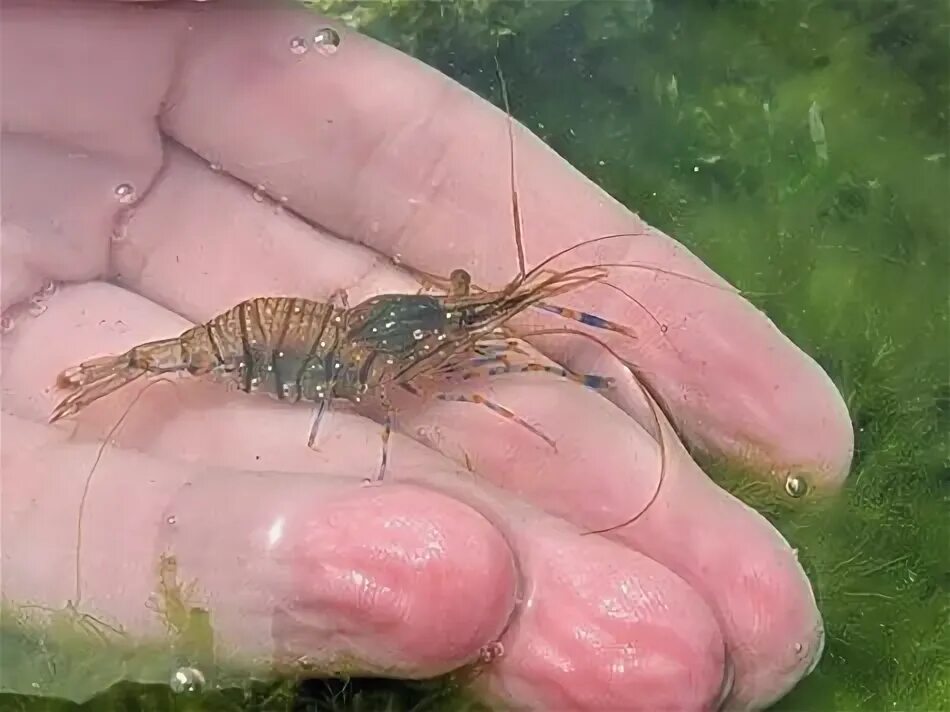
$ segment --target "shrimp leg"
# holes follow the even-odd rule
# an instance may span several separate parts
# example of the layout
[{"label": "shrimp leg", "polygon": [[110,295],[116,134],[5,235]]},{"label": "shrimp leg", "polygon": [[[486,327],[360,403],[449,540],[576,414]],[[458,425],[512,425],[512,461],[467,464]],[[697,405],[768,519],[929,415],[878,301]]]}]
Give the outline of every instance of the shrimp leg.
[{"label": "shrimp leg", "polygon": [[471,395],[439,393],[435,397],[440,400],[452,402],[462,402],[476,404],[486,407],[502,417],[524,428],[541,439],[557,453],[557,447],[556,442],[537,427],[532,425],[509,409],[477,393]]},{"label": "shrimp leg", "polygon": [[[502,417],[524,428],[541,439],[557,453],[557,447],[555,441],[538,428],[529,423],[509,409],[477,393],[470,395],[459,394],[437,393],[434,398],[449,402],[461,402],[475,404],[486,407]],[[402,389],[420,398],[424,397],[423,393],[409,383],[399,383]]]},{"label": "shrimp leg", "polygon": [[308,447],[313,450],[317,449],[314,445],[317,437],[320,425],[324,416],[329,409],[329,398],[321,398],[314,410],[314,414],[311,423],[308,439]]},{"label": "shrimp leg", "polygon": [[384,428],[382,434],[382,451],[380,467],[377,477],[377,481],[383,480],[388,462],[388,457],[389,443],[393,424],[392,419],[393,410],[387,394],[384,388],[380,390],[379,396],[381,403],[385,410]]}]

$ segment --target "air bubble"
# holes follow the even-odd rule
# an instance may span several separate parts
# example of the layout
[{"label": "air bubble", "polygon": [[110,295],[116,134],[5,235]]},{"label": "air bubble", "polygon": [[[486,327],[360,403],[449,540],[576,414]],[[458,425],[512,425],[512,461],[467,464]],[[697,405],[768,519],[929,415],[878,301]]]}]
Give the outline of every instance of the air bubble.
[{"label": "air bubble", "polygon": [[175,515],[169,515],[166,519],[167,524],[171,525],[175,525],[177,522]]},{"label": "air bubble", "polygon": [[505,649],[503,645],[500,641],[495,641],[482,647],[479,652],[479,658],[482,663],[488,664],[502,657],[505,653]]},{"label": "air bubble", "polygon": [[412,335],[415,340],[420,340],[424,337],[424,333],[421,329],[418,329],[414,330]]},{"label": "air bubble", "polygon": [[315,48],[324,55],[332,55],[338,50],[341,40],[339,33],[331,27],[319,29],[315,34],[313,40]]},{"label": "air bubble", "polygon": [[28,309],[29,314],[34,317],[38,317],[47,311],[48,307],[41,299],[35,296],[30,301],[30,305]]},{"label": "air bubble", "polygon": [[369,486],[373,484],[373,480],[370,478],[363,478],[361,482],[361,485],[365,487],[365,486]]},{"label": "air bubble", "polygon": [[6,334],[10,332],[14,329],[15,325],[14,319],[9,316],[3,316],[0,320],[0,333]]},{"label": "air bubble", "polygon": [[804,647],[802,643],[798,642],[794,644],[795,651],[796,653],[800,653],[803,651]]},{"label": "air bubble", "polygon": [[222,165],[217,162],[210,162],[209,165],[209,169],[213,172],[218,173],[222,171]]},{"label": "air bubble", "polygon": [[134,187],[129,183],[121,183],[115,187],[114,194],[120,203],[127,204],[135,201],[137,196]]},{"label": "air bubble", "polygon": [[794,498],[799,498],[805,495],[809,489],[806,481],[801,475],[789,475],[786,480],[785,485],[785,490],[788,495]]},{"label": "air bubble", "polygon": [[299,55],[307,52],[307,44],[305,38],[298,36],[291,38],[289,43],[290,51],[294,54]]},{"label": "air bubble", "polygon": [[395,253],[391,258],[394,265],[401,265],[403,261],[403,256],[399,253]]},{"label": "air bubble", "polygon": [[205,678],[203,673],[195,667],[182,667],[175,670],[170,681],[170,686],[175,693],[191,693],[200,692],[205,684]]},{"label": "air bubble", "polygon": [[252,198],[257,202],[263,202],[265,193],[265,187],[260,184],[255,187],[255,189],[252,194]]},{"label": "air bubble", "polygon": [[57,286],[55,282],[50,280],[45,283],[37,293],[40,298],[47,298],[51,296],[56,292]]}]

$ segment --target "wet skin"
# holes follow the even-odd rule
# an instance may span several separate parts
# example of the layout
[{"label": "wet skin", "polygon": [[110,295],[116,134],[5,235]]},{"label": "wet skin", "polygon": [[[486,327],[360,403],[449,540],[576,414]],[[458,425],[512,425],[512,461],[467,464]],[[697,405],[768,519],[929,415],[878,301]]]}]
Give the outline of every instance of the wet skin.
[{"label": "wet skin", "polygon": [[[539,342],[548,356],[571,367],[621,378],[616,401],[540,373],[472,385],[556,438],[558,451],[479,406],[435,401],[400,412],[385,484],[363,486],[378,466],[380,426],[355,414],[333,413],[322,428],[317,453],[306,447],[310,411],[196,382],[154,386],[140,399],[91,480],[82,534],[81,607],[144,637],[162,635],[161,623],[147,607],[160,551],[174,552],[182,579],[196,580],[213,613],[217,643],[267,662],[305,658],[319,667],[343,656],[364,671],[424,678],[464,665],[500,636],[505,652],[478,682],[484,693],[536,709],[709,709],[727,692],[732,708],[761,707],[787,692],[817,660],[824,636],[812,592],[791,548],[763,518],[712,484],[667,427],[666,479],[658,501],[642,519],[605,537],[580,534],[623,521],[642,507],[656,486],[660,451],[634,378],[589,341],[561,337]],[[417,291],[417,282],[384,255],[440,275],[465,266],[478,284],[501,285],[517,271],[507,184],[508,150],[504,115],[436,72],[369,39],[345,32],[337,53],[292,52],[293,37],[311,38],[327,22],[303,10],[252,9],[233,3],[132,6],[123,4],[7,2],[2,8],[3,126],[3,309],[25,301],[50,280],[65,282],[31,315],[22,315],[3,339],[3,596],[57,607],[76,597],[76,511],[97,444],[141,388],[135,385],[91,406],[74,421],[47,425],[56,373],[82,360],[174,334],[252,295],[284,294],[324,300],[343,287],[351,304],[378,292]],[[824,374],[750,305],[729,292],[643,272],[624,272],[614,279],[662,318],[666,332],[610,289],[559,301],[636,327],[639,341],[609,340],[648,377],[687,440],[713,454],[742,459],[780,487],[788,471],[803,472],[813,490],[839,488],[849,467],[853,437],[843,402]],[[518,126],[516,155],[529,263],[588,237],[617,232],[639,233],[598,251],[602,261],[637,260],[714,280],[713,274],[671,238],[649,229]]]}]

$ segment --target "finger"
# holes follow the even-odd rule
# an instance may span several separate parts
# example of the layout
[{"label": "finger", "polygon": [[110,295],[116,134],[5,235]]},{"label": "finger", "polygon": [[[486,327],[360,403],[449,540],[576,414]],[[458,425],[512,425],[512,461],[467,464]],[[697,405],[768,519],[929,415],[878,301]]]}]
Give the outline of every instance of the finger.
[{"label": "finger", "polygon": [[[5,549],[4,600],[61,608],[70,600],[81,610],[141,640],[162,641],[167,626],[180,635],[188,634],[174,606],[200,606],[210,615],[215,653],[294,668],[306,663],[327,670],[346,658],[354,673],[423,677],[443,673],[478,659],[479,650],[502,634],[512,610],[517,579],[511,552],[502,536],[482,516],[447,496],[406,487],[360,488],[353,478],[310,477],[212,470],[180,463],[175,466],[126,450],[112,452],[97,469],[83,511],[81,544],[77,544],[76,516],[86,477],[74,463],[94,461],[96,446],[67,440],[63,431],[5,415],[4,429],[19,445],[4,449],[4,527],[18,535]],[[173,577],[162,573],[163,558],[175,558]]]},{"label": "finger", "polygon": [[[459,266],[470,267],[478,280],[497,285],[513,277],[516,267],[507,179],[508,155],[505,117],[461,87],[402,54],[353,33],[345,32],[339,50],[330,56],[314,50],[298,55],[289,48],[291,38],[312,38],[324,20],[306,12],[259,11],[231,5],[196,13],[172,107],[163,118],[167,131],[190,148],[250,184],[258,184],[308,219],[419,267],[444,274]],[[707,449],[776,469],[814,470],[817,481],[837,485],[848,471],[853,434],[844,404],[826,375],[749,304],[729,292],[662,275],[625,276],[615,278],[669,327],[661,336],[654,322],[609,291],[567,301],[634,325],[644,336],[635,348],[619,343],[625,354],[645,372],[689,438]],[[528,255],[536,261],[583,238],[619,232],[638,234],[622,252],[602,250],[602,258],[634,259],[710,280],[714,275],[675,241],[648,227],[575,172],[527,132],[519,129],[516,142],[521,200],[528,227]],[[554,356],[568,359],[571,346],[551,347]]]},{"label": "finger", "polygon": [[766,519],[711,482],[690,458],[667,425],[664,430],[665,461],[650,434],[603,398],[572,383],[530,383],[527,378],[506,376],[456,390],[479,393],[508,408],[556,441],[558,450],[555,455],[530,433],[477,406],[436,401],[400,415],[401,428],[416,432],[446,454],[468,464],[478,474],[550,512],[575,522],[587,531],[617,527],[608,536],[656,560],[688,581],[715,608],[735,673],[731,701],[737,708],[764,708],[783,696],[816,666],[823,652],[824,630],[811,585],[797,559],[797,553]]},{"label": "finger", "polygon": [[[712,614],[703,602],[682,580],[648,558],[603,540],[580,538],[576,529],[444,471],[446,462],[429,450],[396,437],[391,472],[396,483],[416,482],[463,500],[490,519],[512,547],[521,566],[523,603],[501,640],[504,653],[483,678],[487,690],[505,700],[541,708],[605,709],[706,708],[720,696],[724,670],[723,644]],[[197,463],[237,462],[236,471],[290,469],[307,474],[344,471],[355,479],[377,471],[379,427],[364,419],[332,413],[318,453],[305,447],[308,410],[202,387],[200,383],[181,383],[169,399],[156,387],[144,394],[116,437],[120,450],[109,450],[108,460],[138,449],[170,454],[187,462],[166,464],[171,472],[195,470]],[[178,320],[123,291],[103,285],[88,285],[59,293],[42,316],[23,323],[4,345],[4,386],[18,395],[9,404],[26,415],[48,398],[41,391],[60,364],[77,360],[95,343],[121,350],[155,330],[175,330]],[[241,584],[230,564],[238,554],[226,548],[235,541],[240,551],[251,529],[258,542],[274,531],[273,497],[248,483],[248,493],[226,478],[230,513],[208,520],[209,499],[199,497],[161,506],[160,524],[173,514],[178,532],[195,531],[195,552],[178,543],[183,568],[221,592],[218,606],[227,607]],[[322,548],[344,539],[357,543],[340,547],[344,554],[367,545],[363,533],[346,527],[359,527],[363,515],[334,513],[334,533],[305,525],[306,539],[321,542],[302,552],[301,577],[321,577],[325,558],[337,560]],[[133,387],[90,406],[78,419],[87,425],[76,437],[101,437],[132,398]],[[41,353],[36,347],[64,324],[73,324],[72,339],[55,341]],[[284,493],[299,502],[303,481],[296,478]],[[466,595],[485,596],[484,584],[461,579],[459,585],[476,587]],[[347,617],[345,630],[355,637],[359,627]],[[128,320],[123,334],[113,328],[119,316]],[[430,498],[416,506],[446,509]],[[388,484],[358,492],[387,492]],[[441,635],[422,625],[420,635]],[[316,611],[326,603],[321,597],[309,610]],[[259,506],[266,518],[246,511]],[[97,485],[99,493],[110,490],[109,483]],[[475,562],[473,568],[485,571],[488,564]],[[613,601],[610,612],[603,609],[604,600]],[[589,633],[578,638],[578,625]],[[465,597],[453,605],[468,606]],[[375,621],[374,609],[364,615]],[[216,574],[221,561],[229,563]]]},{"label": "finger", "polygon": [[[117,262],[137,290],[194,319],[203,319],[247,296],[279,293],[325,295],[341,283],[354,287],[358,296],[399,288],[394,268],[341,243],[312,233],[294,217],[252,199],[246,187],[205,172],[194,158],[172,151],[161,180],[131,222]],[[736,694],[761,702],[779,696],[809,670],[821,654],[822,628],[809,585],[790,548],[761,517],[714,487],[685,454],[677,451],[655,510],[668,513],[649,517],[616,535],[683,576],[721,612],[731,650],[736,651]],[[470,406],[431,403],[419,413],[402,412],[396,426],[462,462],[466,453],[482,475],[589,530],[619,524],[643,508],[655,489],[659,463],[649,415],[642,421],[647,430],[638,427],[608,402],[570,384],[547,383],[539,387],[538,375],[499,385],[479,384],[480,389],[557,439],[559,456],[550,458],[532,437],[489,412]],[[253,464],[250,451],[237,452],[223,440],[219,446],[237,459],[220,463],[239,468]],[[266,234],[266,239],[246,240],[242,253],[230,248],[235,234]],[[222,269],[203,270],[201,253],[215,255]],[[267,460],[265,466],[286,469],[304,466],[299,461]],[[321,267],[329,262],[342,267],[332,272]],[[192,420],[184,431],[202,432]],[[671,449],[676,437],[668,431],[665,439]],[[596,467],[589,467],[591,453],[597,453]],[[149,339],[171,332],[142,334]],[[378,463],[367,463],[367,477]]]}]

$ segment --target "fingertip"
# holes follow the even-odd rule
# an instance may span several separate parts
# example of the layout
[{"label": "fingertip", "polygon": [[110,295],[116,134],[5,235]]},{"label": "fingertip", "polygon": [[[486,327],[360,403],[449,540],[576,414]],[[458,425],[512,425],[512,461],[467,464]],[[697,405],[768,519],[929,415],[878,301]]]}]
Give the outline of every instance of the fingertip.
[{"label": "fingertip", "polygon": [[364,487],[334,498],[331,504],[321,499],[300,521],[289,556],[292,581],[288,610],[291,622],[282,633],[293,637],[292,646],[313,648],[338,645],[350,655],[363,659],[370,669],[396,671],[408,677],[437,675],[473,661],[482,647],[497,639],[503,632],[511,614],[518,583],[513,554],[502,534],[478,512],[448,497],[412,486],[388,485],[384,487]]},{"label": "fingertip", "polygon": [[547,532],[544,540],[535,540],[526,556],[526,575],[532,580],[531,593],[517,618],[517,636],[511,636],[505,656],[499,660],[483,683],[495,697],[541,709],[614,710],[711,709],[722,696],[729,665],[722,635],[713,613],[700,596],[681,579],[652,560],[601,538],[582,538],[574,530]]}]

